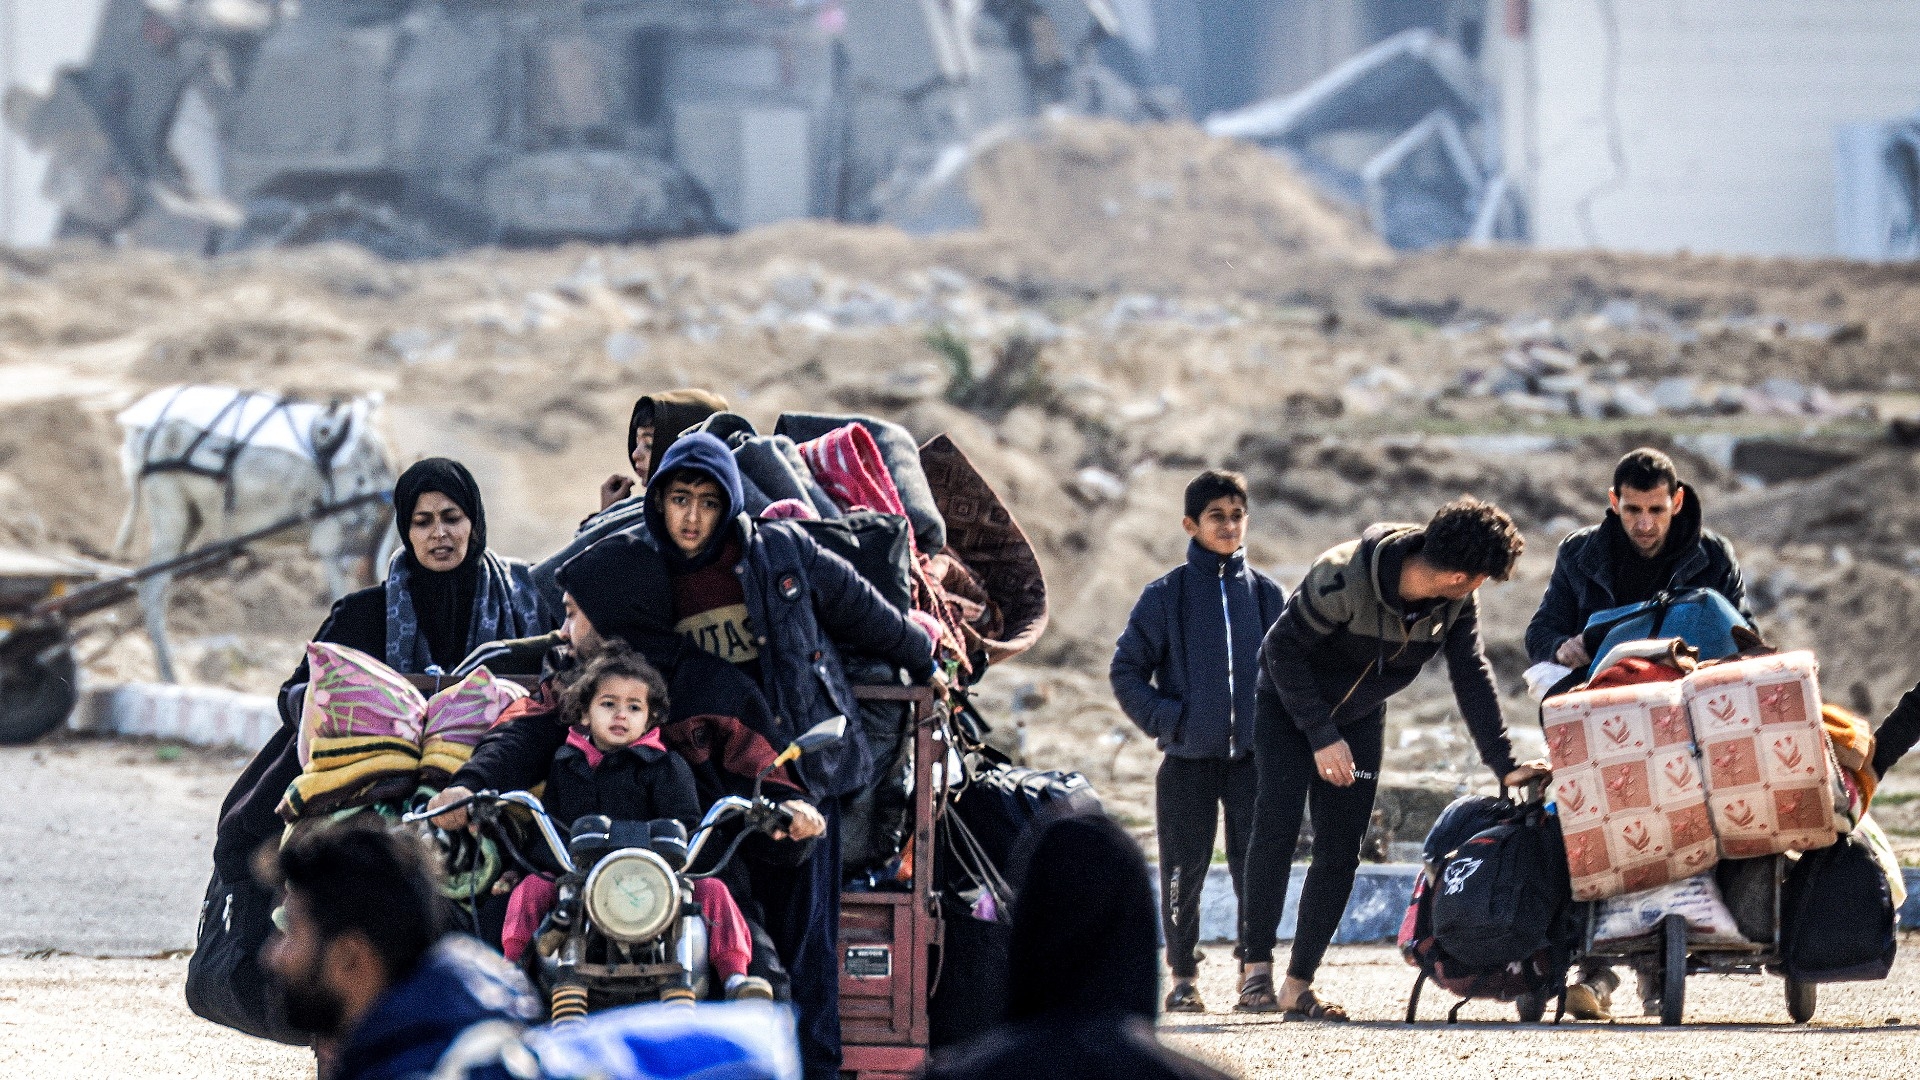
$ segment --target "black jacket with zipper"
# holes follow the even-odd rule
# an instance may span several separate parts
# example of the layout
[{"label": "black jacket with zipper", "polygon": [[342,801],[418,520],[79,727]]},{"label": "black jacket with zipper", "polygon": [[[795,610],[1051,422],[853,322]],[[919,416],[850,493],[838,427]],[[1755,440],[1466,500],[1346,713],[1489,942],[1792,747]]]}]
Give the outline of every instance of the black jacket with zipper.
[{"label": "black jacket with zipper", "polygon": [[1273,579],[1248,565],[1243,550],[1223,558],[1190,541],[1186,562],[1148,585],[1135,604],[1110,665],[1110,682],[1121,709],[1169,755],[1187,758],[1243,758],[1252,752],[1259,645],[1285,604],[1285,593]]},{"label": "black jacket with zipper", "polygon": [[1410,609],[1398,594],[1400,566],[1424,544],[1423,526],[1375,524],[1358,539],[1330,549],[1318,558],[1266,637],[1261,650],[1261,674],[1277,694],[1287,714],[1317,751],[1340,741],[1342,726],[1382,720],[1385,700],[1409,685],[1433,656],[1445,655],[1455,697],[1484,763],[1501,777],[1515,768],[1492,673],[1481,642],[1475,595],[1456,601],[1434,601]]},{"label": "black jacket with zipper", "polygon": [[[1560,543],[1550,583],[1526,632],[1525,645],[1531,663],[1552,660],[1561,643],[1583,631],[1592,614],[1641,599],[1621,597],[1615,585],[1619,577],[1617,563],[1627,542],[1618,515],[1610,509],[1602,523],[1573,532]],[[1732,546],[1724,537],[1702,527],[1702,505],[1697,491],[1682,484],[1686,497],[1671,527],[1668,544],[1674,554],[1671,572],[1656,592],[1708,588],[1720,593],[1752,623],[1743,576]]]}]

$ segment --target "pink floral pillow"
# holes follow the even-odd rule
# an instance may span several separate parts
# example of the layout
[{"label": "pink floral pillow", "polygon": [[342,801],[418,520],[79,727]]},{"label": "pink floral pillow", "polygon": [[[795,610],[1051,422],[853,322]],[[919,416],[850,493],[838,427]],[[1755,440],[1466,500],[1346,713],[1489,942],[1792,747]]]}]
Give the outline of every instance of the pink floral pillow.
[{"label": "pink floral pillow", "polygon": [[359,650],[331,643],[313,642],[307,646],[310,675],[302,713],[297,752],[303,769],[313,769],[313,751],[316,740],[394,740],[419,747],[427,716],[427,702],[420,692],[398,673],[379,660]]},{"label": "pink floral pillow", "polygon": [[482,666],[457,683],[440,691],[426,703],[422,745],[423,781],[433,786],[441,786],[471,755],[473,747],[509,705],[528,693],[520,684],[497,678]]}]

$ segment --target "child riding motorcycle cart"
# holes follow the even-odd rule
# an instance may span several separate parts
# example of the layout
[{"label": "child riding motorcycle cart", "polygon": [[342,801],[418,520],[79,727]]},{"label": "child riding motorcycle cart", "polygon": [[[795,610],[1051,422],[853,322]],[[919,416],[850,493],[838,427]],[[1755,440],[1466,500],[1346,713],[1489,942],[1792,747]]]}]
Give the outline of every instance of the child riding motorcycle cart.
[{"label": "child riding motorcycle cart", "polygon": [[[531,875],[546,870],[519,847],[514,829],[501,822],[502,810],[515,806],[529,814],[550,860],[562,872],[556,881],[557,903],[541,924],[525,964],[537,987],[548,997],[553,1022],[576,1019],[590,1010],[645,1001],[691,1001],[709,996],[707,926],[695,896],[695,883],[722,872],[749,833],[770,834],[790,824],[786,812],[756,791],[753,797],[724,796],[709,809],[690,841],[677,820],[617,821],[600,814],[582,817],[563,833],[533,794],[480,792],[450,806],[407,813],[402,822],[422,822],[455,808],[467,809],[512,865]],[[846,720],[838,717],[799,735],[762,775],[805,754],[837,743],[845,734]],[[703,871],[708,844],[722,827],[736,822],[742,826],[727,849]]]}]

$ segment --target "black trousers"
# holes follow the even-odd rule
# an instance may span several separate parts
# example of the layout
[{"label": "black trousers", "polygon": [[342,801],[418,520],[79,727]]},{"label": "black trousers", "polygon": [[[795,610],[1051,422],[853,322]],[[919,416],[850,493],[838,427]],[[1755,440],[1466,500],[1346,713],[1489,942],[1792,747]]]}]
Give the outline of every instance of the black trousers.
[{"label": "black trousers", "polygon": [[[1224,807],[1228,869],[1243,917],[1245,910],[1243,875],[1256,794],[1257,770],[1252,755],[1236,760],[1183,758],[1167,754],[1156,777],[1156,827],[1161,879],[1161,917],[1168,964],[1175,979],[1195,978],[1202,892],[1211,863],[1219,817]],[[1244,918],[1237,938],[1244,939]]]},{"label": "black trousers", "polygon": [[1246,871],[1243,960],[1249,963],[1271,962],[1289,884],[1293,856],[1306,810],[1310,807],[1314,829],[1311,861],[1301,893],[1288,976],[1311,981],[1343,916],[1359,864],[1361,846],[1371,817],[1383,750],[1384,710],[1340,728],[1359,770],[1369,775],[1342,789],[1320,777],[1310,742],[1287,714],[1269,684],[1262,679],[1255,729],[1255,756],[1258,766],[1258,791]]},{"label": "black trousers", "polygon": [[796,1014],[801,1064],[805,1080],[837,1080],[841,1061],[838,934],[842,877],[839,837],[840,813],[837,799],[822,799],[817,805],[828,827],[805,862],[792,868],[753,864],[753,894],[767,912],[767,928],[790,979],[791,998]]}]

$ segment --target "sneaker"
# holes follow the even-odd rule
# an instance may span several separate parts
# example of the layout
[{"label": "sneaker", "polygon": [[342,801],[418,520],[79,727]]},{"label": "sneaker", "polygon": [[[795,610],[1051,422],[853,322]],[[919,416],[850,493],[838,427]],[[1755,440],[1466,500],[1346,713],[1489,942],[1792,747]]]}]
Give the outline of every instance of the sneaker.
[{"label": "sneaker", "polygon": [[1165,1000],[1164,1011],[1168,1013],[1182,1013],[1201,1014],[1206,1012],[1206,1006],[1193,983],[1177,981]]},{"label": "sneaker", "polygon": [[1577,1020],[1594,1021],[1608,1021],[1613,1019],[1610,1009],[1610,993],[1587,982],[1577,982],[1568,987],[1566,999],[1568,1013]]},{"label": "sneaker", "polygon": [[769,981],[764,978],[756,976],[736,976],[728,980],[726,988],[726,997],[729,1001],[752,1000],[773,1000],[773,992]]}]

